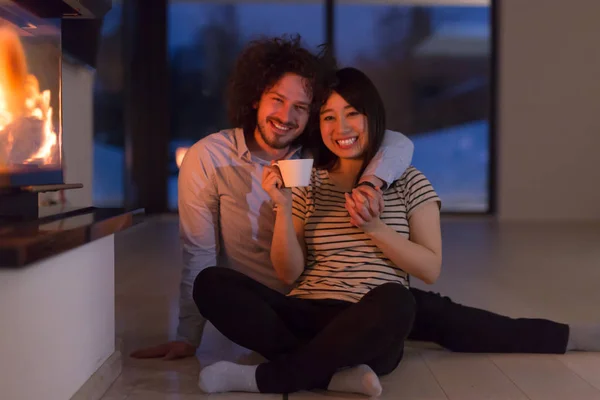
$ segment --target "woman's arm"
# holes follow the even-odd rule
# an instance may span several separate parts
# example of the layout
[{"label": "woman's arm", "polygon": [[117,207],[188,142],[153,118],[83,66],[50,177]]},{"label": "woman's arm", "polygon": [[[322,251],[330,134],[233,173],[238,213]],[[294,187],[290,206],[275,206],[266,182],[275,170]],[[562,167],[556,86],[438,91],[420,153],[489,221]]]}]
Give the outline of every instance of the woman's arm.
[{"label": "woman's arm", "polygon": [[[366,197],[382,196],[380,192],[375,192],[369,188],[363,188],[357,189],[363,196],[347,196],[347,202],[346,207],[351,217],[365,233],[392,262],[409,274],[418,278],[428,284],[435,283],[441,271],[442,247],[439,205],[437,201],[431,201],[421,205],[413,210],[409,217],[410,240],[408,239],[383,222],[379,217],[379,212],[370,207]],[[352,198],[356,198],[360,201],[356,202]]]},{"label": "woman's arm", "polygon": [[262,185],[276,205],[276,216],[270,254],[271,261],[279,279],[288,285],[293,284],[303,271],[305,266],[306,250],[304,239],[304,223],[302,219],[293,214],[294,208],[301,208],[300,200],[297,195],[292,196],[290,189],[279,189],[283,181],[277,167],[265,167],[263,173],[263,181]]},{"label": "woman's arm", "polygon": [[270,255],[272,263],[279,279],[288,285],[293,284],[302,273],[305,267],[306,253],[306,247],[304,241],[304,224],[302,220],[292,214],[292,207],[280,207],[278,206],[274,229]]},{"label": "woman's arm", "polygon": [[435,202],[429,202],[414,210],[409,220],[410,240],[400,234],[377,218],[373,227],[365,232],[384,254],[388,258],[396,265],[400,267],[407,273],[420,279],[427,284],[433,284],[440,275],[442,260],[442,247],[439,205]]}]

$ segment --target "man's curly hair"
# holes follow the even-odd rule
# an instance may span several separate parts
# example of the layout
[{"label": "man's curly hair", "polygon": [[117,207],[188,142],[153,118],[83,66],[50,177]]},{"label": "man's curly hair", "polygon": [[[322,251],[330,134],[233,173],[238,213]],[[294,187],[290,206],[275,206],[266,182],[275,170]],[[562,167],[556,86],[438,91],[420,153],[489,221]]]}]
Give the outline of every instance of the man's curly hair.
[{"label": "man's curly hair", "polygon": [[241,53],[236,62],[229,81],[227,96],[229,117],[234,127],[242,127],[247,134],[254,131],[257,123],[257,111],[254,107],[260,100],[263,93],[274,85],[287,73],[292,73],[306,78],[306,89],[308,94],[312,96],[312,104],[311,117],[316,109],[321,106],[328,92],[327,88],[329,80],[334,76],[336,68],[334,59],[327,54],[325,46],[321,46],[321,51],[317,54],[312,53],[301,45],[301,35],[284,36],[272,38],[262,38],[252,41]]}]

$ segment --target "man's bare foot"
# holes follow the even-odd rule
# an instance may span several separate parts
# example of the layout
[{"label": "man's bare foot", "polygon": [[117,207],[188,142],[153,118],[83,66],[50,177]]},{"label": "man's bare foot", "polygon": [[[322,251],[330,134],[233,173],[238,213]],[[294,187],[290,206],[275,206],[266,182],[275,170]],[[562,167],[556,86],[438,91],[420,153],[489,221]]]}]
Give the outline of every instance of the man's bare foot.
[{"label": "man's bare foot", "polygon": [[188,343],[180,341],[174,341],[155,346],[139,349],[129,354],[133,358],[145,359],[150,358],[163,358],[166,360],[172,360],[195,356],[196,348]]}]

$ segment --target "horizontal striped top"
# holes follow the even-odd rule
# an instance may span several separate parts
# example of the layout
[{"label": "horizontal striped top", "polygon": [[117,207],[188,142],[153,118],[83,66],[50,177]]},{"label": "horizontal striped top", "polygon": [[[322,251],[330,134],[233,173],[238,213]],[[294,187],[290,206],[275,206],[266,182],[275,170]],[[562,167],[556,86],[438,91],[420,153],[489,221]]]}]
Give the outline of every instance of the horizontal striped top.
[{"label": "horizontal striped top", "polygon": [[[344,192],[335,186],[326,170],[314,170],[309,187],[293,188],[293,215],[303,220],[305,225],[305,240],[307,248],[307,264],[295,287],[290,291],[289,296],[312,299],[336,299],[351,302],[357,302],[372,289],[387,282],[397,282],[409,287],[409,276],[402,269],[391,262],[362,230],[351,225],[349,215],[344,206],[345,202]],[[388,187],[383,194],[385,207],[380,217],[383,221],[405,237],[409,237],[409,226],[408,221],[415,209],[428,202],[442,203],[427,178],[414,167],[409,167],[401,178]]]}]

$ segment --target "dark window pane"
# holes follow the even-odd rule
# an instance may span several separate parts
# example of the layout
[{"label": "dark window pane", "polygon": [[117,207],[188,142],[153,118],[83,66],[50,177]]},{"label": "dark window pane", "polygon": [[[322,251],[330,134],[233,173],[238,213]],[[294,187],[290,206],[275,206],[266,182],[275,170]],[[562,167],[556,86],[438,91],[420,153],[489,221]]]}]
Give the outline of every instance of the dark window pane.
[{"label": "dark window pane", "polygon": [[491,49],[489,7],[437,6],[409,6],[377,4],[362,4],[339,2],[335,8],[335,51],[341,65],[357,67],[367,73],[377,86],[386,106],[388,129],[400,131],[409,136],[415,143],[415,155],[412,163],[427,175],[442,198],[444,211],[484,212],[488,211],[489,138],[490,53]]},{"label": "dark window pane", "polygon": [[94,119],[93,202],[95,206],[106,207],[118,207],[124,205],[124,131],[123,108],[123,80],[121,4],[121,0],[114,0],[112,8],[104,18],[97,60],[97,71],[94,89]]}]

